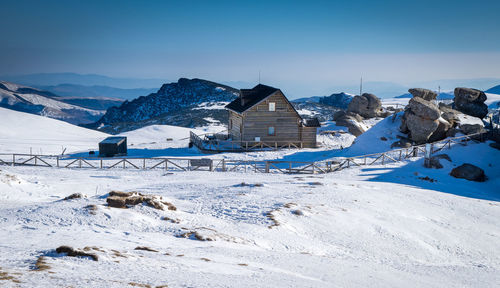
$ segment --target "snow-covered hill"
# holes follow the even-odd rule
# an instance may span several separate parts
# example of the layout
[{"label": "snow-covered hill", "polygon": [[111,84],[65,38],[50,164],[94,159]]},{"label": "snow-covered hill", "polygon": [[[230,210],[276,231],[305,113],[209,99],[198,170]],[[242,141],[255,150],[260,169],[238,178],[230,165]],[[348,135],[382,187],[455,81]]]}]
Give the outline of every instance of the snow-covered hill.
[{"label": "snow-covered hill", "polygon": [[204,126],[210,123],[206,118],[214,119],[220,122],[227,123],[227,111],[220,109],[200,109],[200,104],[210,102],[228,102],[234,100],[239,94],[239,90],[233,88],[222,84],[200,79],[189,79],[181,78],[178,82],[163,85],[158,91],[147,96],[142,96],[134,100],[125,102],[118,107],[113,107],[107,110],[106,114],[98,121],[88,127],[95,128],[112,133],[117,133],[132,130],[151,125],[163,124],[187,127],[195,127]]},{"label": "snow-covered hill", "polygon": [[66,153],[83,150],[96,150],[99,142],[109,135],[97,131],[76,126],[69,123],[58,120],[4,108],[0,108],[0,153],[30,153],[30,151],[34,154],[61,154],[65,149]]},{"label": "snow-covered hill", "polygon": [[58,99],[57,95],[53,94],[49,92],[30,87],[19,85],[13,83],[0,81],[0,107],[3,107],[19,111],[35,114],[66,121],[75,124],[88,123],[94,121],[103,115],[105,111],[85,108],[72,104],[67,103],[62,99]]},{"label": "snow-covered hill", "polygon": [[[69,286],[108,287],[235,287],[381,287],[425,287],[496,287],[500,280],[500,208],[500,151],[483,144],[457,145],[445,151],[453,162],[442,161],[444,169],[425,169],[421,158],[405,162],[350,168],[331,174],[299,175],[221,172],[107,169],[74,169],[16,166],[0,166],[0,237],[7,240],[0,245],[0,285],[8,287],[65,287]],[[399,122],[388,117],[357,138],[351,148],[341,150],[328,148],[230,154],[204,155],[186,147],[189,128],[161,125],[150,126],[123,133],[128,139],[130,156],[180,156],[254,160],[275,159],[307,161],[384,151],[392,141],[381,141],[380,136],[395,139]],[[0,108],[0,152],[28,152],[30,147],[43,147],[43,153],[60,153],[63,145],[69,151],[86,151],[108,135],[49,118]],[[108,192],[113,191],[137,191],[146,195],[159,195],[176,209],[157,210],[143,203],[125,209],[109,207],[106,203]],[[489,179],[480,183],[450,177],[451,168],[466,162],[482,167]],[[98,262],[86,257],[70,257],[54,250],[63,244],[96,255]],[[224,127],[212,125],[196,133],[215,132]],[[74,192],[84,194],[82,199],[62,200]],[[332,122],[322,129],[337,130]]]}]

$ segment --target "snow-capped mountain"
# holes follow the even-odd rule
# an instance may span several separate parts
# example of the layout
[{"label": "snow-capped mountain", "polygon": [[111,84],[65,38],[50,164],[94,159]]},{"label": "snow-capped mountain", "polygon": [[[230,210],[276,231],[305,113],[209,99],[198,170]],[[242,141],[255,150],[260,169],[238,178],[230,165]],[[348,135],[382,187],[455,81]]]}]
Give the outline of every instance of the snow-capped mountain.
[{"label": "snow-capped mountain", "polygon": [[224,109],[224,104],[231,101],[239,96],[239,90],[222,84],[200,79],[190,79],[182,78],[174,83],[164,84],[158,91],[147,96],[142,96],[131,101],[126,101],[118,107],[113,107],[107,110],[106,114],[98,121],[88,126],[112,133],[127,131],[154,124],[166,124],[187,127],[194,127],[203,126],[215,122],[213,121],[227,123],[227,113]]},{"label": "snow-capped mountain", "polygon": [[66,102],[61,98],[50,92],[37,89],[8,82],[0,81],[0,106],[14,110],[45,116],[61,120],[75,124],[90,123],[95,121],[104,114],[104,110],[96,110],[86,108]]}]

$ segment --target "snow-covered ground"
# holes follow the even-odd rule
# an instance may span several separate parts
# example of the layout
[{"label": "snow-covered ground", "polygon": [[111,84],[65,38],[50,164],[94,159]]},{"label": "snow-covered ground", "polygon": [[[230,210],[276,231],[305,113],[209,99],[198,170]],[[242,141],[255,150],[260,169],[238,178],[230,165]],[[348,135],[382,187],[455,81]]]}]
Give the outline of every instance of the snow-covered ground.
[{"label": "snow-covered ground", "polygon": [[[302,175],[214,172],[166,172],[161,170],[85,169],[68,169],[0,166],[0,278],[0,286],[45,287],[122,287],[127,286],[152,287],[166,285],[172,287],[497,287],[500,282],[500,165],[500,152],[485,144],[457,145],[445,151],[453,161],[441,160],[444,169],[424,169],[422,159],[376,166],[355,167],[330,174]],[[351,147],[342,150],[330,148],[341,143],[352,142],[347,134],[337,133],[328,139],[331,145],[318,149],[288,150],[239,154],[202,155],[195,149],[186,148],[190,129],[163,125],[151,126],[122,134],[128,137],[129,150],[132,155],[188,156],[239,159],[273,159],[311,161],[386,151],[396,139],[399,119],[388,117],[357,138]],[[63,143],[71,151],[85,151],[107,135],[43,117],[2,109],[0,115],[1,149],[39,147],[46,151],[60,152],[53,143]],[[111,190],[130,191],[158,195],[175,206],[176,210],[157,210],[142,204],[126,209],[107,207],[105,198]],[[488,181],[481,183],[452,178],[449,170],[465,162],[477,165],[485,170]],[[55,253],[54,249],[63,244],[96,254],[100,259],[76,258]],[[199,134],[221,131],[221,126],[211,126],[195,131]],[[321,130],[328,131],[346,130],[328,122]],[[86,194],[84,199],[62,200],[72,193]],[[213,241],[199,241],[192,235],[186,239],[180,235],[196,231],[199,238]],[[36,263],[41,255],[47,268],[38,271]],[[135,250],[136,247],[147,247],[155,251]]]},{"label": "snow-covered ground", "polygon": [[0,153],[25,153],[29,155],[30,151],[34,154],[50,154],[48,155],[60,154],[64,151],[68,152],[91,149],[94,150],[98,148],[98,143],[109,135],[101,132],[80,127],[58,120],[27,113],[19,112],[4,108],[0,108]]},{"label": "snow-covered ground", "polygon": [[[337,173],[311,176],[272,174],[191,172],[165,173],[161,171],[81,170],[23,167],[0,167],[0,236],[3,241],[0,247],[0,272],[10,274],[18,283],[0,279],[0,285],[34,287],[72,286],[77,287],[122,287],[126,284],[177,287],[404,287],[497,287],[500,282],[500,215],[499,166],[500,152],[484,144],[476,144],[447,151],[454,163],[442,161],[446,168],[437,171],[422,168],[422,160],[400,164],[347,169]],[[105,205],[106,194],[111,190],[132,191],[159,195],[177,207],[176,211],[161,211],[142,205],[127,209],[111,208]],[[448,175],[450,167],[471,160],[470,154],[476,155],[474,164],[480,162],[490,180],[483,184],[456,179]],[[54,249],[61,245],[68,245],[78,249],[88,248],[100,258],[97,262],[84,258],[74,258],[55,253]],[[192,230],[215,241],[201,241],[177,236]],[[39,256],[44,256],[49,270],[35,271],[35,264]],[[74,192],[84,193],[88,198],[63,201],[62,198]],[[150,247],[158,252],[134,250],[140,246]],[[432,183],[418,178],[426,176],[435,179]],[[96,204],[96,211],[84,208]]]}]

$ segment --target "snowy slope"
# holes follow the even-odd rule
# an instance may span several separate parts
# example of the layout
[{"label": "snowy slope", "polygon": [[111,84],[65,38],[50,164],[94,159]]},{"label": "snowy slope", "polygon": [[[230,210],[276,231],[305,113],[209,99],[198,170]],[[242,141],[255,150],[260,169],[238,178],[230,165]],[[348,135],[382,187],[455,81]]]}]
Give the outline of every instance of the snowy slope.
[{"label": "snowy slope", "polygon": [[11,109],[0,108],[0,153],[29,153],[30,149],[35,154],[60,154],[66,147],[66,153],[73,151],[93,149],[97,149],[97,143],[109,135],[104,133],[80,127],[61,121],[27,113],[10,110]]},{"label": "snowy slope", "polygon": [[0,81],[0,106],[14,110],[36,114],[66,121],[75,124],[91,122],[103,115],[105,111],[88,109],[61,101],[61,99],[57,99],[57,96],[49,92],[40,90],[33,88],[12,83]]},{"label": "snowy slope", "polygon": [[[446,165],[442,170],[424,169],[421,160],[408,163],[348,169],[327,175],[301,176],[277,174],[188,172],[112,170],[75,170],[23,167],[0,167],[0,237],[11,240],[0,245],[2,273],[10,275],[23,286],[60,286],[123,287],[127,285],[184,287],[407,287],[472,287],[496,287],[500,280],[500,221],[499,166],[500,152],[484,144],[474,144],[447,152],[455,163]],[[112,190],[132,191],[160,195],[177,207],[176,211],[161,211],[142,205],[127,209],[110,208],[105,205],[106,194]],[[470,160],[484,167],[490,180],[483,184],[453,178],[447,174],[452,166]],[[59,245],[69,245],[78,249],[86,247],[100,258],[98,262],[85,258],[72,258],[53,252]],[[192,230],[215,241],[201,241],[178,236]],[[43,255],[49,268],[43,271],[33,271],[38,257]],[[88,198],[65,201],[61,199],[74,192],[84,193]],[[260,187],[240,186],[241,182],[264,185]],[[156,251],[134,250],[139,246],[146,246]],[[418,178],[428,176],[437,181],[432,183]],[[16,286],[5,279],[1,284]],[[87,209],[88,205],[95,205],[95,211]],[[165,221],[164,216],[175,221]]]}]

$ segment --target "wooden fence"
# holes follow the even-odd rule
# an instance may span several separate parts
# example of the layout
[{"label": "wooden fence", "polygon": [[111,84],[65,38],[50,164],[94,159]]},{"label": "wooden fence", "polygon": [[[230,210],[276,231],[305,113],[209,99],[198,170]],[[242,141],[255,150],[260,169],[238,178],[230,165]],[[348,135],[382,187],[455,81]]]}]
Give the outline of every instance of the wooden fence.
[{"label": "wooden fence", "polygon": [[[288,173],[304,173],[308,174],[333,172],[356,166],[385,164],[394,162],[405,161],[413,157],[423,157],[426,152],[426,144],[407,148],[397,149],[385,152],[351,157],[338,157],[328,161],[309,162],[303,161],[281,161],[277,160],[261,161],[234,160],[201,158],[139,158],[129,157],[115,158],[81,157],[20,154],[0,154],[0,165],[68,168],[81,169],[85,168],[94,169],[125,169],[148,170],[161,169],[167,171],[190,171],[201,170],[210,171],[235,172]],[[486,132],[451,138],[429,144],[431,155],[455,145],[466,145],[471,142],[479,142],[485,140]]]},{"label": "wooden fence", "polygon": [[286,148],[294,148],[299,149],[303,148],[303,142],[299,141],[293,142],[282,141],[276,142],[250,141],[236,141],[215,139],[213,140],[207,140],[203,139],[191,131],[190,134],[190,142],[200,150],[204,153],[238,152],[262,151],[271,150],[276,150]]}]

